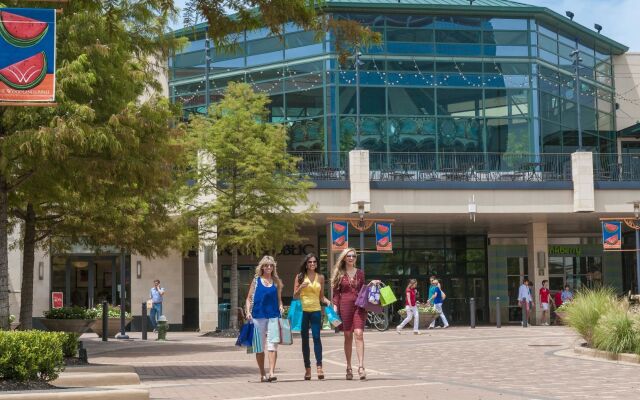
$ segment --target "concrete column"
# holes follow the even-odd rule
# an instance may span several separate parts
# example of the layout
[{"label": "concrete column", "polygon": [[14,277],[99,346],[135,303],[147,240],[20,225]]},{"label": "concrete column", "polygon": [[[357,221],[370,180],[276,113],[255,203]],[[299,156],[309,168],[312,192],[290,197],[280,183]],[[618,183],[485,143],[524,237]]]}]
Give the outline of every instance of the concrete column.
[{"label": "concrete column", "polygon": [[535,312],[535,319],[532,314],[531,323],[537,325],[541,317],[541,306],[539,300],[539,290],[542,286],[542,280],[549,280],[548,255],[548,247],[547,222],[533,222],[527,227],[527,231],[528,273],[529,280],[532,284],[531,291],[532,297],[536,305]]},{"label": "concrete column", "polygon": [[350,197],[350,212],[358,212],[358,207],[357,203],[360,201],[365,201],[365,212],[370,212],[370,195],[369,172],[369,150],[351,150],[349,154]]},{"label": "concrete column", "polygon": [[199,285],[198,289],[199,297],[199,328],[201,332],[206,332],[215,330],[218,326],[218,284],[219,280],[218,271],[218,262],[217,247],[210,243],[200,246],[198,261],[198,269]]},{"label": "concrete column", "polygon": [[571,154],[572,168],[573,190],[573,212],[591,212],[595,211],[595,194],[594,187],[593,164],[593,154],[590,152],[576,152]]}]

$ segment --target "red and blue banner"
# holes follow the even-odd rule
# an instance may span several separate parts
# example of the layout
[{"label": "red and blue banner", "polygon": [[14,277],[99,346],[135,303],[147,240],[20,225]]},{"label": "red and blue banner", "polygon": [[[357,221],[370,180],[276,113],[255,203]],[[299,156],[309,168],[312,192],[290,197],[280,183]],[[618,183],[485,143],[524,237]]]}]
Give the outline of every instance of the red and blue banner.
[{"label": "red and blue banner", "polygon": [[622,245],[622,221],[602,221],[602,228],[603,250],[617,250],[621,249]]},{"label": "red and blue banner", "polygon": [[375,225],[376,243],[376,247],[377,251],[393,251],[392,244],[391,222],[376,222]]},{"label": "red and blue banner", "polygon": [[55,98],[55,71],[56,19],[55,9],[0,8],[0,102],[53,102]]},{"label": "red and blue banner", "polygon": [[344,221],[338,221],[334,222],[331,222],[330,226],[331,230],[331,247],[332,251],[340,251],[348,248],[348,222]]}]

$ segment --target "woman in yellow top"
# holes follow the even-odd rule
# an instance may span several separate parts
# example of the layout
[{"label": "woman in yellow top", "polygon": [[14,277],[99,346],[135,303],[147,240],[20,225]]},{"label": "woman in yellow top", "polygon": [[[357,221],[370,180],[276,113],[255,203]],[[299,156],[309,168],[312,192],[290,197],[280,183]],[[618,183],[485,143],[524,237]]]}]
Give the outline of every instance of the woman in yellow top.
[{"label": "woman in yellow top", "polygon": [[324,295],[324,285],[325,279],[323,275],[317,272],[318,268],[318,258],[312,253],[306,255],[300,267],[300,270],[296,277],[294,285],[294,298],[300,297],[303,313],[301,328],[301,337],[303,356],[305,367],[305,371],[304,380],[311,380],[310,348],[309,347],[309,327],[311,326],[317,370],[318,380],[324,379],[324,373],[322,367],[322,347],[320,333],[322,325],[322,313],[321,302],[330,306],[330,302]]}]

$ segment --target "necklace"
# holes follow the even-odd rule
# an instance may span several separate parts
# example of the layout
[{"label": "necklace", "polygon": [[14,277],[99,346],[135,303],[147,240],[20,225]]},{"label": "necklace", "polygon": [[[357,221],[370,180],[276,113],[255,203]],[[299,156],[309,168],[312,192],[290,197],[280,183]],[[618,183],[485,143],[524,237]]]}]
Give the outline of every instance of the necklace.
[{"label": "necklace", "polygon": [[357,269],[353,268],[352,272],[346,270],[346,275],[349,281],[350,286],[355,287],[357,284]]},{"label": "necklace", "polygon": [[262,282],[265,287],[271,287],[273,283],[273,281],[272,279],[268,280],[266,278],[262,277],[261,278]]}]

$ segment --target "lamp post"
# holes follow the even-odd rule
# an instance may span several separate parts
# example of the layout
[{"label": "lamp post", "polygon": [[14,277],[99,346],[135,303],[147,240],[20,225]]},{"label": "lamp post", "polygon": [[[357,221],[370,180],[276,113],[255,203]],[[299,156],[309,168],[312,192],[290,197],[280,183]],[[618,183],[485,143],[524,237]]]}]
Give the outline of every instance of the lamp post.
[{"label": "lamp post", "polygon": [[126,334],[125,329],[126,302],[126,266],[125,264],[126,260],[125,251],[122,247],[120,255],[120,334],[116,336],[116,339],[129,339],[129,336]]},{"label": "lamp post", "polygon": [[362,55],[359,46],[356,46],[355,59],[356,83],[356,149],[360,150],[361,148],[360,118],[360,79],[359,70],[362,63],[360,59]]},{"label": "lamp post", "polygon": [[583,143],[581,121],[580,98],[580,89],[579,68],[579,64],[582,60],[579,55],[579,49],[577,48],[570,53],[573,60],[575,67],[575,78],[574,88],[576,100],[576,104],[578,137],[578,151],[583,151]]},{"label": "lamp post", "polygon": [[210,55],[210,39],[208,38],[208,34],[206,34],[205,39],[205,105],[206,109],[205,110],[205,115],[209,115],[208,114],[210,103],[210,81],[209,77],[210,71],[210,64],[211,60]]},{"label": "lamp post", "polygon": [[633,205],[634,205],[635,228],[636,264],[636,276],[637,290],[637,294],[640,294],[640,201],[634,201]]},{"label": "lamp post", "polygon": [[364,257],[364,232],[367,227],[365,225],[364,215],[365,213],[365,204],[368,202],[362,201],[357,201],[358,208],[358,212],[359,218],[358,225],[360,244],[360,269],[364,272],[365,268]]}]

